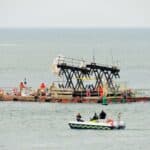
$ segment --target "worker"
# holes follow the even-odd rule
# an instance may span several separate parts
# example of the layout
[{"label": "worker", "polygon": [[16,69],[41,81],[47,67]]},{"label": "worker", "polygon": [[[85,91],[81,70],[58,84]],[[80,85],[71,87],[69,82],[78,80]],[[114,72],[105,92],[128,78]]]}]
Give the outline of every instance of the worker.
[{"label": "worker", "polygon": [[99,115],[100,120],[101,119],[105,119],[107,114],[102,110],[100,114]]},{"label": "worker", "polygon": [[91,121],[95,121],[98,120],[98,116],[96,112],[95,111],[93,118],[89,120]]},{"label": "worker", "polygon": [[81,119],[82,117],[79,112],[76,116],[76,120],[79,122],[83,122],[85,121]]}]

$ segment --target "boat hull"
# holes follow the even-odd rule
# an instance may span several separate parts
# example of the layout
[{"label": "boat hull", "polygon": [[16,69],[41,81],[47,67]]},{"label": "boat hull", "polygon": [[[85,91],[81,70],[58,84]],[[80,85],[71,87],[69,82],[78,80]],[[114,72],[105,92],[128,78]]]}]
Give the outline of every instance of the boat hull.
[{"label": "boat hull", "polygon": [[121,124],[118,124],[116,121],[114,125],[110,124],[111,123],[101,122],[79,122],[71,121],[73,122],[69,122],[68,125],[69,125],[71,129],[90,129],[101,130],[105,130],[120,129],[125,129],[125,125],[124,122],[121,122]]}]

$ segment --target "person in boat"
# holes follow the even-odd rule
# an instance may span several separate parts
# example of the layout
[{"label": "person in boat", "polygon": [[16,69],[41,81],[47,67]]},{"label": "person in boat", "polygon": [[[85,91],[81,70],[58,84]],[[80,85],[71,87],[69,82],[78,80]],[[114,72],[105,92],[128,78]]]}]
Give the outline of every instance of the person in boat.
[{"label": "person in boat", "polygon": [[107,114],[102,110],[100,114],[99,115],[100,120],[101,119],[105,119]]},{"label": "person in boat", "polygon": [[79,122],[83,122],[85,121],[81,119],[82,117],[79,112],[76,116],[76,120]]},{"label": "person in boat", "polygon": [[93,118],[89,120],[92,121],[98,120],[98,116],[96,112],[95,111]]}]

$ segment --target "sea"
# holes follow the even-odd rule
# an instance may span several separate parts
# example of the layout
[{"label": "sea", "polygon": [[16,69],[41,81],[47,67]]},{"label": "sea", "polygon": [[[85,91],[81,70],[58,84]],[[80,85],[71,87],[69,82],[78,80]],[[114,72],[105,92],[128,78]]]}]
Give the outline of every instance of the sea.
[{"label": "sea", "polygon": [[[5,28],[0,28],[0,88],[7,88],[18,87],[20,82],[26,78],[28,86],[37,89],[42,82],[49,86],[58,79],[52,71],[52,65],[56,57],[60,55],[71,58],[82,59],[90,62],[94,61],[100,64],[113,65],[117,65],[120,69],[120,78],[115,81],[125,83],[130,89],[150,89],[150,29],[136,28],[80,28],[38,28],[34,29],[30,28],[9,29]],[[0,150],[74,150],[78,149],[83,150],[90,150],[92,149],[97,150],[101,149],[108,150],[149,150],[150,144],[149,140],[150,138],[150,116],[150,102],[145,102],[126,104],[111,104],[103,107],[101,104],[66,104],[50,103],[6,102],[0,102]],[[124,130],[103,131],[97,130],[74,130],[69,128],[68,122],[75,119],[76,114],[80,112],[83,118],[87,121],[95,112],[99,113],[102,109],[106,111],[108,117],[116,119],[118,113],[121,112],[121,118],[126,122],[126,129]]]}]

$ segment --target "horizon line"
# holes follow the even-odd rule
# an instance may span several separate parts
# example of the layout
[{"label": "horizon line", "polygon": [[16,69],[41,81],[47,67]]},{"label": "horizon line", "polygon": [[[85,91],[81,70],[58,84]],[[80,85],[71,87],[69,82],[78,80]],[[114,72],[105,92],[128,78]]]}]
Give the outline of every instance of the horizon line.
[{"label": "horizon line", "polygon": [[81,27],[83,26],[78,27],[64,26],[60,27],[56,26],[58,27],[52,26],[50,27],[0,27],[0,29],[150,29],[150,27],[87,27],[89,26],[85,27]]}]

